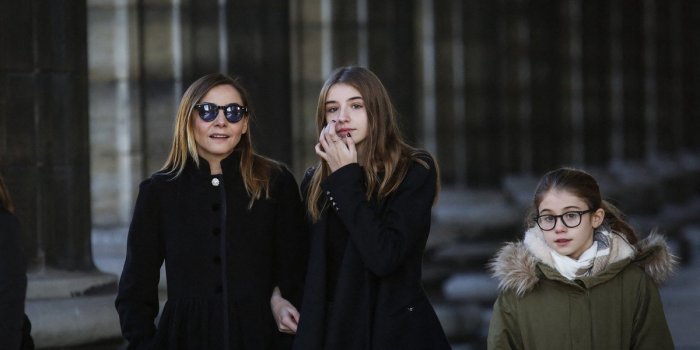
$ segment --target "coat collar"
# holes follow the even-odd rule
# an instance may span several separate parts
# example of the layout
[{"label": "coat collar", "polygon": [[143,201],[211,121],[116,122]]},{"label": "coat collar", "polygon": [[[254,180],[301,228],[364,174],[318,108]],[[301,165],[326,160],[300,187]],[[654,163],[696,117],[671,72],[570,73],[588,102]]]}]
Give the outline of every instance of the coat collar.
[{"label": "coat collar", "polygon": [[[231,172],[240,172],[241,150],[234,150],[232,153],[221,161],[221,167],[223,171],[226,175]],[[197,165],[191,157],[188,157],[188,162],[187,166],[194,170],[195,173],[199,176],[207,177],[207,178],[211,177],[210,164],[205,158],[199,157],[199,165]]]},{"label": "coat collar", "polygon": [[[523,296],[534,288],[541,278],[545,278],[566,281],[564,277],[559,276],[554,266],[548,247],[545,242],[541,230],[532,227],[526,232],[524,241],[509,243],[499,250],[495,258],[488,264],[493,276],[499,280],[499,290],[504,291],[512,291],[519,296]],[[610,263],[610,267],[597,276],[592,276],[590,283],[585,283],[588,287],[605,281],[611,278],[631,262],[643,267],[646,272],[658,285],[668,279],[677,263],[676,257],[672,255],[664,237],[652,231],[645,239],[640,241],[634,246],[629,245],[621,236],[614,235],[617,244],[626,246]]]}]

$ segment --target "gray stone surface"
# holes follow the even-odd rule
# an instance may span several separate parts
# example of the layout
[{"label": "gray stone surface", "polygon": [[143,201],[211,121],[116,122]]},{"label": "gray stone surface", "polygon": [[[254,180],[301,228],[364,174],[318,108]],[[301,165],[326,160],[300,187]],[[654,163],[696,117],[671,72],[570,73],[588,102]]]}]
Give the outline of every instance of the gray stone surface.
[{"label": "gray stone surface", "polygon": [[56,347],[73,346],[98,342],[110,339],[117,339],[121,337],[118,316],[114,307],[114,293],[96,296],[84,296],[76,298],[60,298],[33,300],[28,301],[26,305],[26,313],[32,323],[32,336],[38,349]]},{"label": "gray stone surface", "polygon": [[44,299],[51,299],[72,298],[87,295],[93,295],[105,290],[114,291],[117,283],[117,279],[115,275],[104,273],[98,271],[90,272],[77,272],[57,270],[43,270],[38,272],[30,272],[28,275],[28,281],[26,298],[29,300]]},{"label": "gray stone surface", "polygon": [[496,298],[498,293],[497,289],[498,285],[497,281],[484,272],[464,273],[454,275],[447,279],[444,284],[443,291],[445,298],[452,301],[469,301],[481,303],[492,303]]}]

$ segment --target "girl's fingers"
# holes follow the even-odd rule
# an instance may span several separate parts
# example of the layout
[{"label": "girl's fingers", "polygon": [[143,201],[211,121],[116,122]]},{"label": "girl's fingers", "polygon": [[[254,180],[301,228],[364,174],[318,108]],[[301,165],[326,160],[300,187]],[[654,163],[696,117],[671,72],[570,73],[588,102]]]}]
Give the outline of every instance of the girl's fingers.
[{"label": "girl's fingers", "polygon": [[357,151],[356,150],[355,144],[350,133],[348,133],[346,139],[345,137],[345,142],[348,148],[348,149],[352,155],[356,155]]},{"label": "girl's fingers", "polygon": [[332,135],[331,134],[331,130],[333,130],[333,135],[335,130],[333,125],[330,122],[322,131],[319,140],[325,150],[328,150],[331,145],[333,144],[336,137]]},{"label": "girl's fingers", "polygon": [[298,325],[299,319],[299,314],[296,309],[291,309],[289,310],[290,314],[290,321],[287,325],[288,328],[294,333],[296,333]]},{"label": "girl's fingers", "polygon": [[320,143],[317,143],[315,146],[315,153],[318,155],[327,162],[328,160],[328,155],[324,152]]},{"label": "girl's fingers", "polygon": [[327,131],[329,136],[332,141],[338,140],[338,137],[336,133],[335,126],[336,121],[332,119],[330,123],[328,123],[328,131]]}]

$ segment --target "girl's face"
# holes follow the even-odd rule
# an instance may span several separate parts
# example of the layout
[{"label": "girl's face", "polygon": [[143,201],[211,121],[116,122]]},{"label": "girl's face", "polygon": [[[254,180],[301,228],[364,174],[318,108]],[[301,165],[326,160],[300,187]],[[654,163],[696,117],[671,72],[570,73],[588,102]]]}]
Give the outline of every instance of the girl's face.
[{"label": "girl's face", "polygon": [[[593,212],[582,214],[580,224],[574,227],[567,227],[564,223],[562,217],[555,217],[556,223],[553,229],[547,231],[543,230],[546,243],[554,250],[561,255],[567,256],[573,259],[578,259],[584,251],[592,246],[594,229],[598,227],[602,222],[605,214],[603,209],[598,209]],[[580,198],[567,191],[552,189],[544,195],[538,209],[538,216],[551,215],[555,216],[570,213],[568,220],[569,226],[571,226],[571,218],[576,216],[575,212],[586,211],[590,209],[586,203]]]},{"label": "girl's face", "polygon": [[368,132],[368,118],[363,98],[359,92],[352,86],[343,83],[339,83],[332,86],[328,91],[325,104],[325,119],[327,124],[335,121],[336,134],[343,138],[350,134],[355,144],[358,145],[367,138]]},{"label": "girl's face", "polygon": [[[239,121],[235,123],[231,123],[225,118],[223,110],[218,110],[216,118],[212,122],[207,122],[201,119],[197,110],[195,109],[192,116],[194,127],[194,136],[197,147],[197,151],[199,155],[210,163],[218,163],[232,153],[242,137],[247,131],[248,118],[245,116]],[[213,103],[219,106],[225,106],[234,103],[244,106],[241,96],[238,91],[231,85],[219,85],[214,87],[201,99],[200,103]]]}]

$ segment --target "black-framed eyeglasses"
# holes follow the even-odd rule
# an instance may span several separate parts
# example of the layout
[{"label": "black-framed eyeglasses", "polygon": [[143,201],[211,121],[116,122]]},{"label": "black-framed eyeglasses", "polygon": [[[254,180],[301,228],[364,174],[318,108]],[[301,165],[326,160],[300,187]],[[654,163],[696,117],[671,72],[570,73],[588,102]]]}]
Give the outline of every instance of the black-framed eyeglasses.
[{"label": "black-framed eyeglasses", "polygon": [[199,113],[200,118],[206,122],[210,122],[216,119],[219,110],[223,110],[226,119],[231,123],[236,123],[241,120],[248,111],[247,107],[242,106],[236,103],[229,104],[225,106],[219,106],[213,103],[203,103],[197,104],[194,107]]},{"label": "black-framed eyeglasses", "polygon": [[590,213],[595,211],[595,209],[590,209],[583,211],[572,211],[566,212],[560,215],[541,215],[534,218],[534,220],[540,228],[544,231],[549,231],[555,228],[557,221],[557,219],[561,219],[562,223],[569,228],[575,228],[581,224],[582,216],[585,214]]}]

